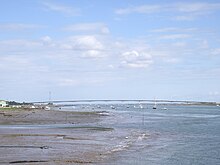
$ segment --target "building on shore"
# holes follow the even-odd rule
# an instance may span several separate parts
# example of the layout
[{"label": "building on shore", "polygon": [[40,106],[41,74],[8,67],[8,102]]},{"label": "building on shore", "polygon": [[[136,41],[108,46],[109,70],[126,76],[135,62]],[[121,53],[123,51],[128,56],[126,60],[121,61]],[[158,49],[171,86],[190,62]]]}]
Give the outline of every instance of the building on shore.
[{"label": "building on shore", "polygon": [[7,101],[4,100],[0,100],[0,107],[7,107],[8,106]]}]

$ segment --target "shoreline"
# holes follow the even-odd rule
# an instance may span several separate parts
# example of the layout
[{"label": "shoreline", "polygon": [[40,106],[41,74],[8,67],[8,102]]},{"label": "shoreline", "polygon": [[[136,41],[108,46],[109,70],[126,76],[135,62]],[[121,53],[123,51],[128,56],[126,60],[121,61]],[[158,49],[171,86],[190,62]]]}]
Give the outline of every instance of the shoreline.
[{"label": "shoreline", "polygon": [[[108,134],[112,134],[114,130],[113,128],[106,128],[99,123],[108,116],[100,111],[86,112],[81,112],[60,111],[32,109],[18,109],[16,110],[1,110],[0,113],[0,133],[0,164],[42,164],[95,164],[101,161],[107,157],[102,153],[106,153],[110,146],[107,141],[100,136],[101,134],[106,138]],[[41,127],[34,128],[33,125],[37,126]],[[64,125],[62,127],[56,125]],[[104,146],[108,143],[108,147]],[[19,125],[21,127],[15,127]],[[3,126],[9,126],[8,128]]]},{"label": "shoreline", "polygon": [[102,111],[65,111],[49,110],[37,109],[26,109],[18,108],[20,109],[6,110],[0,110],[0,124],[51,124],[67,124],[71,123],[72,124],[89,123],[98,122],[100,119],[100,117],[105,116],[102,112]]}]

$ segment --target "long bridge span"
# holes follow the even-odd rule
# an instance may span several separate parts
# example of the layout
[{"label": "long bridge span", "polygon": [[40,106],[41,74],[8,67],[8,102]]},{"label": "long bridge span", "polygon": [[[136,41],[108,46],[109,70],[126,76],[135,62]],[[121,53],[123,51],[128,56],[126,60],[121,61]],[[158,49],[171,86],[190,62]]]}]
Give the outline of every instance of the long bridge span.
[{"label": "long bridge span", "polygon": [[176,101],[171,100],[157,99],[158,100],[150,99],[123,99],[119,100],[101,99],[93,100],[88,99],[86,100],[56,100],[46,101],[42,101],[28,102],[34,104],[39,104],[56,103],[88,103],[101,102],[105,103],[110,102],[140,102],[145,103],[143,102],[152,103],[156,102],[171,103],[180,103],[197,104],[214,104],[217,102],[207,102],[191,101],[185,101],[181,100],[181,101],[176,100]]}]

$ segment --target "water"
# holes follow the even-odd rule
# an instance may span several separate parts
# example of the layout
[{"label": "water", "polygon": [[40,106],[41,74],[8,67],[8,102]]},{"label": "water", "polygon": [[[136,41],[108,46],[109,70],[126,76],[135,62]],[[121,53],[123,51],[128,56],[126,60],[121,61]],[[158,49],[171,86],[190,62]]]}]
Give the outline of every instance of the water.
[{"label": "water", "polygon": [[[190,165],[194,164],[199,165],[215,165],[220,164],[220,107],[215,106],[177,105],[163,105],[158,104],[156,110],[152,110],[153,104],[114,104],[80,104],[72,106],[67,106],[55,109],[62,111],[100,111],[100,113],[109,116],[104,116],[100,122],[87,125],[58,124],[46,125],[20,125],[10,126],[4,125],[0,128],[25,129],[48,129],[63,128],[61,129],[72,131],[79,128],[84,130],[86,135],[90,134],[91,130],[95,130],[90,136],[96,137],[94,141],[85,142],[90,143],[99,144],[106,147],[102,151],[103,160],[100,164],[111,164],[122,165],[120,164],[133,165],[135,164],[142,165],[150,164],[148,165]],[[102,128],[108,128],[104,132]],[[163,110],[165,106],[168,110]]]},{"label": "water", "polygon": [[107,127],[113,127],[117,131],[119,131],[119,136],[115,139],[118,143],[114,142],[115,147],[112,149],[113,157],[106,163],[111,164],[141,164],[166,164],[173,165],[182,164],[186,165],[197,164],[209,164],[213,165],[220,164],[220,108],[215,106],[175,105],[166,105],[167,110],[161,110],[165,107],[159,104],[156,110],[152,110],[152,105],[143,105],[143,109],[139,107],[139,104],[129,105],[119,104],[113,106],[117,109],[110,109],[108,105],[102,105],[102,109],[109,111],[111,116],[102,123]]}]

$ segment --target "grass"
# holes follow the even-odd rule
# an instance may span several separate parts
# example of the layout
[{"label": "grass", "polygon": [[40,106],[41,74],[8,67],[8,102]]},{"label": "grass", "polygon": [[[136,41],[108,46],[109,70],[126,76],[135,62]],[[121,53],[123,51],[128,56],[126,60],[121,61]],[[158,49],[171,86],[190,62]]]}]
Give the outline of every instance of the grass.
[{"label": "grass", "polygon": [[17,110],[21,108],[11,107],[0,107],[0,110]]}]

